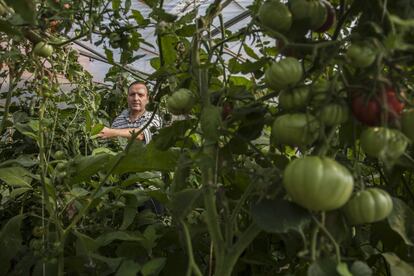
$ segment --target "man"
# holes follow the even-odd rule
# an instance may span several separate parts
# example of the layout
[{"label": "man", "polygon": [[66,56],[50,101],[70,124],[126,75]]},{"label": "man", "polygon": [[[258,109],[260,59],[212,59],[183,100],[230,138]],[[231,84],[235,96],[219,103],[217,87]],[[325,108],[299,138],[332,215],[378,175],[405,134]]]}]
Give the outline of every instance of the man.
[{"label": "man", "polygon": [[[98,136],[105,139],[117,137],[131,138],[133,132],[137,132],[148,123],[152,116],[151,112],[146,111],[145,107],[149,100],[149,95],[147,87],[144,83],[136,81],[131,84],[128,89],[128,95],[127,99],[128,105],[128,109],[124,110],[118,117],[116,117],[110,128],[104,127]],[[145,144],[148,144],[152,138],[151,128],[155,127],[158,130],[161,126],[161,119],[156,113],[150,123],[137,138],[139,140],[144,141]]]}]

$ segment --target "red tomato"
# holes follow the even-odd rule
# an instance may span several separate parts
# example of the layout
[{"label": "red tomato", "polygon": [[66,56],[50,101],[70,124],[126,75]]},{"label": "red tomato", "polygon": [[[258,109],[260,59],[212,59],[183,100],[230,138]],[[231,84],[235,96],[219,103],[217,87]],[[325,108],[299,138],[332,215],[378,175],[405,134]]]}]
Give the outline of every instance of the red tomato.
[{"label": "red tomato", "polygon": [[[395,90],[391,88],[387,88],[385,92],[386,93],[385,97],[380,94],[370,98],[366,97],[363,93],[355,93],[352,97],[352,111],[355,117],[361,122],[367,125],[371,126],[380,125],[381,123],[382,117],[387,117],[388,121],[392,121],[398,118],[402,111],[404,107],[404,103],[401,102],[397,97]],[[384,103],[384,97],[387,100]]]}]

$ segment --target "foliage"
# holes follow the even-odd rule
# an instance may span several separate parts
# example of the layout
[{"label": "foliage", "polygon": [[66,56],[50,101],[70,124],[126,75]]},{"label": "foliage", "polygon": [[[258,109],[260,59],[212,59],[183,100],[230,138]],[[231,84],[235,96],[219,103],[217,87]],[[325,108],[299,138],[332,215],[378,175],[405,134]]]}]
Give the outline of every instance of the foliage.
[{"label": "foliage", "polygon": [[[71,0],[0,0],[0,88],[7,91],[1,94],[0,157],[0,275],[172,275],[266,275],[413,275],[414,170],[413,147],[404,134],[413,139],[411,122],[413,103],[414,5],[408,0],[381,1],[325,0],[253,1],[248,8],[251,21],[238,31],[226,28],[221,15],[229,1],[213,1],[202,15],[198,10],[176,15],[167,12],[162,1],[144,1],[151,11],[147,16],[134,9],[131,0]],[[167,123],[147,146],[133,139],[104,141],[95,137],[125,106],[125,91],[130,78],[152,82],[151,109],[163,115]],[[346,174],[347,183],[354,183],[353,194],[364,194],[372,188],[384,190],[392,197],[392,211],[387,206],[387,218],[373,223],[352,224],[339,206],[348,199],[339,190],[341,174]],[[80,65],[77,45],[88,39],[104,49],[105,55],[94,53],[112,66],[106,74],[105,84],[94,83],[92,76]],[[330,160],[331,166],[317,166],[316,162],[306,162],[306,172],[287,170],[294,183],[313,184],[308,197],[300,188],[301,201],[285,190],[286,169],[305,160]],[[360,139],[369,126],[380,126],[384,133],[399,133],[398,154],[389,151],[391,141],[372,138],[366,143]],[[153,73],[138,72],[127,65],[144,57],[136,53],[143,47],[158,49],[158,56],[151,60]],[[190,91],[189,104],[174,103],[185,115],[172,118],[167,109],[167,100],[176,91]],[[158,45],[148,43],[141,32],[154,27]],[[281,7],[277,26],[270,22],[268,9]],[[225,50],[231,42],[240,49],[230,58]],[[150,199],[158,201],[166,210],[161,214]],[[217,19],[220,23],[218,36],[212,32]],[[331,200],[342,196],[343,202],[337,206]],[[335,208],[317,208],[327,204]],[[375,145],[375,155],[368,149]]]}]

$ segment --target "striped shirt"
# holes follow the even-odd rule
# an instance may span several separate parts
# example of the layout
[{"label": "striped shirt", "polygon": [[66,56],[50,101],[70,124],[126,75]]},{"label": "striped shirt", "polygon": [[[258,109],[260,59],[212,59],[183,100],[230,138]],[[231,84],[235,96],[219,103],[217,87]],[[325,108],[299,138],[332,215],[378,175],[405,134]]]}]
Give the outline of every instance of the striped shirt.
[{"label": "striped shirt", "polygon": [[[129,117],[129,109],[125,109],[120,115],[116,117],[112,124],[112,128],[122,129],[129,128],[136,128],[140,129],[146,125],[151,118],[152,114],[151,112],[145,111],[143,115],[138,118],[134,121],[131,121]],[[151,129],[155,127],[158,131],[162,126],[162,121],[160,117],[156,113],[149,124],[143,131],[146,145],[150,142],[152,138],[152,134]]]}]

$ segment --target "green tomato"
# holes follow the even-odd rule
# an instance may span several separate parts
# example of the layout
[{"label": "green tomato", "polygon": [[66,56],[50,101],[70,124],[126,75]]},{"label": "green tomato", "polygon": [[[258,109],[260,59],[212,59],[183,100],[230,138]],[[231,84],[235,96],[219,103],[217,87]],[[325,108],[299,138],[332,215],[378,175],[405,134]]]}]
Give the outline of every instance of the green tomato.
[{"label": "green tomato", "polygon": [[352,224],[358,224],[371,223],[385,219],[391,212],[393,208],[393,203],[391,198],[389,194],[385,191],[381,189],[375,188],[369,188],[362,191],[357,192],[347,203],[343,209],[348,220]]},{"label": "green tomato", "polygon": [[376,55],[375,51],[370,47],[360,44],[353,44],[347,49],[346,56],[352,65],[356,67],[364,68],[370,66],[375,61]]},{"label": "green tomato", "polygon": [[402,113],[401,117],[401,121],[402,131],[413,143],[414,141],[414,109],[409,109]]},{"label": "green tomato", "polygon": [[294,146],[303,146],[310,145],[318,139],[320,126],[318,121],[313,115],[302,113],[296,113],[292,114],[285,114],[277,117],[273,123],[271,133],[271,142],[275,144],[284,144]]},{"label": "green tomato", "polygon": [[45,233],[46,231],[44,227],[40,226],[35,226],[32,230],[32,235],[37,238],[38,238],[42,237]]},{"label": "green tomato", "polygon": [[332,159],[326,157],[310,156],[294,160],[289,163],[284,172],[283,180],[283,184],[288,194],[294,202],[312,211],[327,211],[339,208],[345,204],[351,196],[354,184],[352,174],[344,166]]},{"label": "green tomato", "polygon": [[322,27],[326,21],[328,16],[327,10],[325,6],[321,1],[317,0],[289,0],[289,6],[293,17],[293,21],[299,25],[304,29],[316,30]]},{"label": "green tomato", "polygon": [[269,68],[265,72],[265,81],[269,87],[277,91],[281,89],[287,88],[289,86],[297,84],[302,78],[303,74],[303,69],[301,64],[296,58],[288,57],[277,62],[273,62]]},{"label": "green tomato", "polygon": [[53,53],[53,47],[47,43],[42,41],[40,42],[38,42],[33,49],[34,54],[45,58],[50,57]]},{"label": "green tomato", "polygon": [[175,115],[186,114],[191,111],[191,110],[195,103],[195,99],[194,94],[190,90],[183,88],[181,88],[173,93],[170,97],[167,98],[167,102],[166,105],[169,112]]},{"label": "green tomato", "polygon": [[258,17],[261,23],[266,27],[274,31],[279,32],[286,32],[290,29],[292,22],[292,15],[287,6],[277,0],[271,0],[265,2],[260,8],[258,13]]},{"label": "green tomato", "polygon": [[408,139],[404,134],[399,131],[395,129],[391,129],[383,127],[372,127],[364,130],[361,135],[360,139],[360,143],[362,148],[367,155],[371,157],[378,158],[384,161],[391,160],[395,160],[399,158],[405,151],[408,144]]},{"label": "green tomato", "polygon": [[331,104],[323,105],[318,115],[319,119],[327,126],[331,126],[338,125],[344,123],[348,120],[349,116],[349,111],[348,107],[344,104],[336,103],[329,103]]},{"label": "green tomato", "polygon": [[291,91],[282,91],[280,95],[279,96],[279,107],[283,108],[285,110],[298,110],[304,108],[307,104],[310,98],[310,91],[308,87],[304,86],[303,87],[299,87],[294,89]]},{"label": "green tomato", "polygon": [[56,151],[54,154],[54,158],[57,160],[61,160],[65,159],[65,155],[64,151],[60,150]]}]

